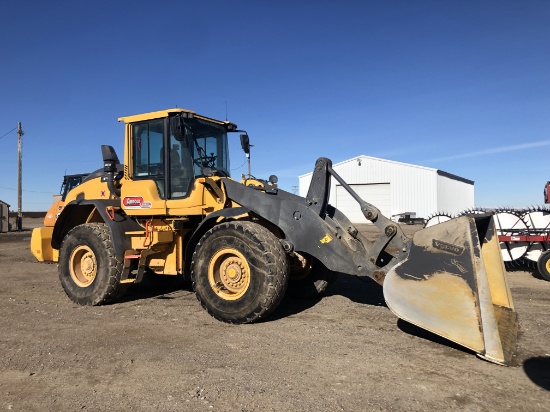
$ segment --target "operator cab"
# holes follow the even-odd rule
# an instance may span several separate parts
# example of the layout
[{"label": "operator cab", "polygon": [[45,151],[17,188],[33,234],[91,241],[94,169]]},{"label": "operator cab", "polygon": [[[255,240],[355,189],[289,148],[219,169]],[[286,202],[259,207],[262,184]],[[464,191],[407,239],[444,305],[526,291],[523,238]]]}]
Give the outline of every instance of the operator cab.
[{"label": "operator cab", "polygon": [[187,197],[192,189],[194,180],[200,177],[219,176],[230,177],[229,153],[227,133],[236,130],[236,125],[226,121],[220,121],[204,117],[183,109],[172,109],[166,111],[156,112],[122,118],[129,128],[131,161],[129,175],[132,180],[152,180],[156,183],[160,197],[164,199],[178,199]]}]

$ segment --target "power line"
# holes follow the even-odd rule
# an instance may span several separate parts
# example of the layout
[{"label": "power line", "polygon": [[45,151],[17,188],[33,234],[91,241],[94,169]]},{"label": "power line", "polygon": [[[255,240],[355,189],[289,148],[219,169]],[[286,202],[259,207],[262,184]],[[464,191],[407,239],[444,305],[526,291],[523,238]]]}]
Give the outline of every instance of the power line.
[{"label": "power line", "polygon": [[8,132],[1,136],[0,135],[0,139],[6,136],[11,133],[17,129],[17,127],[14,128]]},{"label": "power line", "polygon": [[[23,192],[34,193],[41,193],[50,194],[51,192],[36,191],[24,190],[23,191]],[[17,189],[6,187],[0,186],[0,189],[13,190],[17,190]]]}]

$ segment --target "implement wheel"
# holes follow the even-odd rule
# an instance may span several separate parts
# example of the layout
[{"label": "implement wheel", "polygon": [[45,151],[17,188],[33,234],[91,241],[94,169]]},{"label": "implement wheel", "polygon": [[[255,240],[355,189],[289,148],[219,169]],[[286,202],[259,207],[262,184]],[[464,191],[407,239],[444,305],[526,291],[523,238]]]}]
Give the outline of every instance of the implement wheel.
[{"label": "implement wheel", "polygon": [[317,259],[311,256],[304,254],[293,253],[290,258],[291,266],[288,294],[296,298],[314,298],[325,291],[337,278],[337,274],[327,268]]},{"label": "implement wheel", "polygon": [[287,288],[288,278],[288,262],[287,257],[278,239],[264,227],[252,222],[227,222],[214,227],[203,236],[197,246],[193,255],[191,279],[197,298],[203,307],[216,319],[231,323],[251,323],[271,313],[281,301]]},{"label": "implement wheel", "polygon": [[547,251],[542,253],[538,260],[537,265],[538,270],[541,275],[545,280],[550,281],[550,250]]},{"label": "implement wheel", "polygon": [[121,284],[120,279],[123,266],[123,257],[115,255],[108,227],[101,223],[91,223],[75,227],[64,237],[59,256],[59,277],[64,291],[71,300],[80,305],[98,305],[109,302],[122,296],[128,287],[128,284]]}]

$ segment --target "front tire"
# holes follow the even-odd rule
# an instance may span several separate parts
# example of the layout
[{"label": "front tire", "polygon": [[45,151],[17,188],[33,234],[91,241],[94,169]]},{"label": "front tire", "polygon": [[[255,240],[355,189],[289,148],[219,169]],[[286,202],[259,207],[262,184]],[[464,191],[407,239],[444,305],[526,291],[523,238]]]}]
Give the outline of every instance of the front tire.
[{"label": "front tire", "polygon": [[196,297],[209,314],[221,321],[232,323],[251,323],[265,317],[277,307],[283,298],[288,284],[288,259],[280,242],[269,230],[256,223],[246,221],[223,223],[206,232],[197,245],[193,254],[191,278]]},{"label": "front tire", "polygon": [[550,250],[543,252],[539,258],[537,265],[538,270],[541,275],[545,280],[550,281]]},{"label": "front tire", "polygon": [[59,256],[59,277],[63,288],[68,297],[74,302],[81,305],[100,305],[116,299],[122,296],[128,288],[128,284],[120,284],[123,265],[123,257],[115,254],[109,228],[103,223],[90,223],[75,227],[64,237]]}]

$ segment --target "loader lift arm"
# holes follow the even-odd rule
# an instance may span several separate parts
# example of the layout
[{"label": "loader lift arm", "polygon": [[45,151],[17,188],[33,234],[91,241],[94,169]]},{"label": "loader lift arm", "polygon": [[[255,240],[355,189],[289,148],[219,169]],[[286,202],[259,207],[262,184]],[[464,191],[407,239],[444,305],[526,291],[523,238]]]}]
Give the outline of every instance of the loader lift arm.
[{"label": "loader lift arm", "polygon": [[309,204],[304,198],[279,189],[271,191],[261,191],[238,183],[230,179],[222,179],[228,198],[234,201],[247,210],[251,215],[268,222],[278,228],[283,234],[281,240],[287,252],[297,251],[306,253],[316,258],[324,264],[329,270],[361,276],[370,276],[381,284],[391,260],[392,265],[399,263],[397,259],[406,257],[402,251],[396,260],[382,249],[396,236],[381,235],[376,244],[381,251],[373,251],[371,244],[338,209],[328,205],[321,217],[313,204]]},{"label": "loader lift arm", "polygon": [[[330,159],[321,158],[316,161],[315,170],[306,199],[279,189],[262,191],[245,186],[229,179],[222,179],[229,198],[259,217],[268,221],[282,231],[286,251],[304,252],[318,259],[330,270],[360,276],[369,276],[381,286],[388,271],[408,256],[411,241],[403,233],[398,225],[383,216],[376,207],[360,198],[332,168]],[[332,177],[345,184],[346,189],[359,201],[364,214],[370,216],[374,224],[381,232],[374,243],[364,237],[342,212],[328,204],[330,181]]]},{"label": "loader lift arm", "polygon": [[[227,179],[222,179],[229,198],[248,210],[259,219],[265,219],[281,230],[286,250],[304,252],[316,257],[330,270],[361,276],[368,276],[383,286],[384,296],[389,309],[400,318],[472,350],[480,357],[495,363],[510,364],[517,335],[517,319],[507,281],[492,217],[483,215],[459,218],[416,232],[412,240],[405,236],[399,226],[381,214],[376,207],[360,198],[332,168],[330,160],[321,157],[316,164],[306,199],[281,190],[262,192]],[[373,242],[368,241],[339,210],[328,204],[331,177],[335,178],[358,202],[365,217],[380,230],[380,236]]]},{"label": "loader lift arm", "polygon": [[[364,216],[378,228],[380,235],[368,251],[368,260],[378,266],[374,271],[371,277],[381,285],[386,271],[382,267],[387,266],[390,260],[395,259],[392,263],[396,264],[407,256],[411,242],[404,234],[399,225],[384,216],[378,208],[364,200],[357,194],[343,178],[334,171],[331,160],[326,158],[319,158],[316,162],[310,186],[306,198],[306,203],[323,218],[331,208],[328,202],[330,191],[330,178],[332,177],[357,201]],[[359,233],[357,229],[351,225],[346,229],[351,236],[357,237]],[[390,243],[393,248],[387,248]],[[387,249],[393,249],[390,254]]]}]

